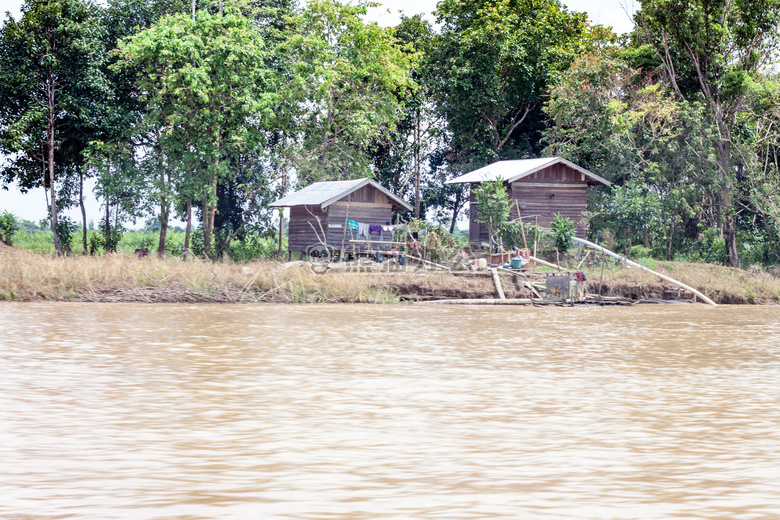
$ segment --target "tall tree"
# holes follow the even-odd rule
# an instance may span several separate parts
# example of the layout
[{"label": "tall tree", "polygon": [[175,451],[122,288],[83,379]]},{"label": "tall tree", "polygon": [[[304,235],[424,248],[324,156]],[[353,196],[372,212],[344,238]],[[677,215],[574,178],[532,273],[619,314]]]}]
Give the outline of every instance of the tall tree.
[{"label": "tall tree", "polygon": [[434,150],[443,145],[443,119],[436,109],[433,93],[433,79],[436,66],[430,59],[435,36],[432,26],[419,15],[410,17],[402,16],[400,24],[395,27],[395,35],[405,52],[420,56],[412,63],[411,76],[417,87],[398,93],[403,104],[402,115],[395,129],[377,141],[371,153],[376,180],[400,196],[414,200],[414,215],[416,219],[425,215],[425,208],[422,202],[422,189],[426,174],[431,173],[427,164]]},{"label": "tall tree", "polygon": [[738,1],[724,0],[645,0],[635,16],[641,38],[654,49],[668,80],[679,99],[689,101],[702,101],[708,109],[708,118],[717,131],[713,133],[711,143],[716,153],[718,167],[716,209],[731,266],[740,266],[737,244],[736,214],[737,180],[732,141],[738,116],[744,105],[744,97],[749,80],[767,64],[777,49],[778,23],[780,19],[780,1],[774,0]]},{"label": "tall tree", "polygon": [[514,0],[442,0],[438,5],[437,18],[442,27],[436,60],[440,65],[440,108],[446,115],[453,140],[453,148],[478,165],[503,157],[537,155],[542,121],[541,107],[549,86],[559,72],[563,70],[582,52],[587,18],[585,13],[570,12],[557,0],[522,2]]},{"label": "tall tree", "polygon": [[332,0],[312,0],[295,19],[282,55],[292,63],[294,77],[287,90],[292,96],[297,146],[293,148],[292,162],[303,184],[322,179],[345,179],[368,175],[370,171],[369,149],[373,142],[386,136],[402,116],[402,97],[405,90],[413,87],[409,69],[415,54],[404,52],[397,43],[391,30],[363,20],[366,10],[364,5],[351,6]]},{"label": "tall tree", "polygon": [[165,130],[164,146],[170,151],[181,155],[190,164],[202,164],[204,168],[191,179],[200,189],[200,199],[203,207],[204,251],[206,255],[212,254],[212,239],[218,199],[217,187],[220,181],[233,175],[229,159],[244,150],[258,145],[273,116],[270,108],[276,100],[273,75],[265,66],[266,48],[260,34],[248,19],[227,8],[223,15],[198,12],[194,19],[189,15],[166,16],[151,27],[122,42],[119,48],[122,58],[121,64],[138,69],[137,85],[148,108],[147,115]]},{"label": "tall tree", "polygon": [[[84,128],[93,126],[109,89],[102,68],[107,56],[102,42],[103,28],[97,15],[97,9],[93,4],[80,0],[31,0],[22,6],[22,17],[18,22],[9,17],[0,31],[0,98],[4,99],[0,109],[1,146],[4,151],[16,157],[11,160],[10,175],[24,174],[27,178],[22,183],[27,186],[42,185],[48,188],[50,196],[49,209],[55,249],[59,255],[62,251],[56,231],[58,220],[57,172],[57,153],[62,152],[65,126]],[[45,176],[38,181],[30,181],[36,177],[29,167],[45,171]],[[6,172],[6,181],[11,176]]]}]

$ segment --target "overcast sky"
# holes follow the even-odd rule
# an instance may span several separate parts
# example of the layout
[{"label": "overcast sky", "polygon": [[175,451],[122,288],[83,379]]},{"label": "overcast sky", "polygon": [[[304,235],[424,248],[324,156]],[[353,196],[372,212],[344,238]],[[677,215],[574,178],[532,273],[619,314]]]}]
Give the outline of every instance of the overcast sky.
[{"label": "overcast sky", "polygon": [[[629,32],[633,27],[628,11],[633,12],[636,6],[633,0],[563,0],[571,11],[587,11],[592,22],[612,26],[617,33]],[[17,217],[37,222],[46,217],[46,205],[43,191],[39,189],[23,195],[11,185],[10,191],[0,189],[0,212],[7,210],[13,212]],[[436,7],[437,0],[386,0],[382,2],[382,7],[370,9],[368,17],[384,26],[392,26],[398,24],[400,11],[408,15],[424,14],[429,21],[434,22],[432,14]],[[19,19],[21,0],[0,0],[0,12],[4,23],[6,17],[5,13],[9,11],[15,19]],[[99,220],[99,206],[92,196],[90,187],[90,195],[87,204],[88,218]],[[79,221],[81,217],[78,209],[72,209],[65,213]]]}]

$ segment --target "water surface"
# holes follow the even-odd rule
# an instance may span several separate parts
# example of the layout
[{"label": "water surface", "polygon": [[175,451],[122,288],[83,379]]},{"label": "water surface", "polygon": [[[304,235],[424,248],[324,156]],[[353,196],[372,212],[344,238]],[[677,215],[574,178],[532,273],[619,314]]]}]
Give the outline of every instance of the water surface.
[{"label": "water surface", "polygon": [[780,307],[637,306],[630,308],[573,308],[369,306],[183,305],[19,303],[0,305],[0,519],[461,519],[494,518],[547,519],[780,519]]}]

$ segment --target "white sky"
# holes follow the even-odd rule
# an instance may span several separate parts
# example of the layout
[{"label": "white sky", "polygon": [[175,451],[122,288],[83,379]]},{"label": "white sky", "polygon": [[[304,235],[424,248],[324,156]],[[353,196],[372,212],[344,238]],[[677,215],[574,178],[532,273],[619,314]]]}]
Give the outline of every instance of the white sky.
[{"label": "white sky", "polygon": [[[628,12],[633,12],[635,8],[634,0],[562,0],[573,11],[586,11],[593,22],[611,26],[618,34],[632,30],[632,23]],[[46,203],[42,188],[22,195],[14,186],[10,186],[10,191],[0,189],[0,212],[10,211],[20,218],[36,222],[46,217]],[[380,8],[373,8],[369,10],[368,18],[384,26],[393,26],[399,22],[399,10],[407,15],[424,14],[429,21],[435,22],[432,12],[436,9],[437,0],[384,0]],[[17,20],[19,17],[22,0],[0,0],[1,25],[5,20],[7,10]],[[87,218],[98,221],[101,216],[98,204],[91,195],[91,186],[84,192],[89,194],[87,204]],[[81,220],[79,208],[73,208],[65,213],[77,222]]]}]

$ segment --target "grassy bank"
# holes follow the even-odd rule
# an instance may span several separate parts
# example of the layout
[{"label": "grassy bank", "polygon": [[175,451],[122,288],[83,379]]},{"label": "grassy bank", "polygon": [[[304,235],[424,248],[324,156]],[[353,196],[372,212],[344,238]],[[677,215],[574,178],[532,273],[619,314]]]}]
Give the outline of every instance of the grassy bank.
[{"label": "grassy bank", "polygon": [[[306,303],[336,302],[347,303],[391,303],[407,300],[423,300],[457,298],[494,298],[495,290],[490,273],[421,272],[415,269],[393,273],[346,273],[333,269],[323,274],[316,274],[307,262],[286,264],[269,261],[243,263],[195,261],[184,262],[176,256],[162,260],[152,257],[142,259],[126,254],[56,257],[27,250],[7,247],[0,244],[0,300],[32,300],[122,302],[253,302]],[[750,272],[716,265],[658,261],[651,268],[698,289],[718,303],[737,304],[780,303],[780,278],[762,271]],[[603,269],[598,266],[587,270],[587,293],[636,299],[692,298],[689,293],[678,293],[674,286],[645,271],[614,266]],[[533,296],[524,281],[535,281],[543,285],[545,273],[539,270],[530,278],[502,275],[503,290],[508,298],[527,298]]]},{"label": "grassy bank", "polygon": [[[780,303],[780,278],[774,274],[756,269],[749,271],[706,263],[670,262],[657,261],[649,268],[699,290],[717,303],[726,304],[755,304]],[[657,277],[645,271],[635,269],[613,267],[604,271],[602,295],[621,296],[636,299],[664,299],[676,296],[677,290],[672,284],[663,282]],[[596,268],[589,271],[587,290],[592,293],[599,293],[601,274],[600,269]],[[690,299],[690,294],[683,291],[682,297]]]},{"label": "grassy bank", "polygon": [[240,264],[229,262],[214,263],[198,260],[184,262],[178,258],[158,259],[154,257],[139,259],[131,255],[123,255],[54,257],[25,250],[5,247],[0,244],[0,300],[46,300],[171,302],[310,302],[384,303],[398,301],[397,296],[389,289],[379,287],[369,275],[343,276],[336,274],[317,275],[306,266],[289,267],[273,262],[255,262]]}]

